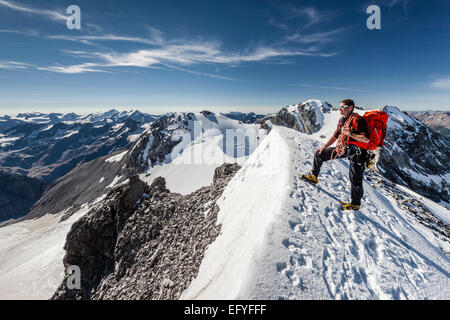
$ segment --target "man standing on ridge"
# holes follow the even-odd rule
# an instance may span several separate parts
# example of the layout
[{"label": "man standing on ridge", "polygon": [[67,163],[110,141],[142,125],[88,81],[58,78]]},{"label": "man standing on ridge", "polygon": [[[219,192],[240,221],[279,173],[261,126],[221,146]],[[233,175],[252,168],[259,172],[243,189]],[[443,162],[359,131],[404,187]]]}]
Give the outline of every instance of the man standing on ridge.
[{"label": "man standing on ridge", "polygon": [[[349,176],[351,183],[351,203],[341,202],[341,210],[359,210],[363,193],[363,177],[367,155],[367,150],[351,143],[356,142],[369,143],[370,135],[370,131],[367,123],[364,118],[353,112],[355,107],[354,101],[350,99],[345,99],[340,104],[339,112],[342,116],[333,135],[323,147],[315,151],[314,157],[314,161],[311,173],[310,175],[303,174],[301,178],[316,185],[319,182],[317,178],[320,172],[323,162],[337,158],[343,158],[348,157],[350,161],[350,167]],[[329,147],[337,142],[336,147]]]}]

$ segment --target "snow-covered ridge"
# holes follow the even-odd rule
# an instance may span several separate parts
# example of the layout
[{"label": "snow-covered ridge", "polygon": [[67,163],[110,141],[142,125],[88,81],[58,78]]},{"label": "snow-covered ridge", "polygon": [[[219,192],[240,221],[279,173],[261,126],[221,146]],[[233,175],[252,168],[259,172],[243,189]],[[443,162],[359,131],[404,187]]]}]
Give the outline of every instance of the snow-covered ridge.
[{"label": "snow-covered ridge", "polygon": [[[349,196],[348,165],[344,160],[336,160],[332,165],[324,164],[318,187],[309,185],[298,178],[300,173],[310,170],[313,151],[319,146],[318,142],[303,134],[287,128],[275,127],[260,147],[229,183],[221,198],[218,223],[222,223],[222,234],[208,247],[197,277],[183,294],[184,299],[450,299],[450,258],[443,253],[450,248],[448,239],[442,239],[431,233],[422,233],[420,223],[409,216],[393,197],[385,195],[364,181],[365,194],[362,209],[356,212],[339,212],[337,201],[347,201]],[[432,209],[439,211],[439,216],[450,217],[450,211],[438,206]],[[256,192],[248,192],[256,188]]]},{"label": "snow-covered ridge", "polygon": [[183,294],[182,299],[233,299],[239,297],[246,284],[249,276],[258,265],[259,256],[264,252],[264,245],[270,233],[270,228],[281,213],[281,199],[289,195],[289,177],[286,171],[279,169],[288,167],[290,158],[288,147],[281,137],[277,129],[273,129],[229,183],[218,202],[220,208],[217,223],[222,225],[221,233],[214,243],[208,248],[199,271],[199,276]]},{"label": "snow-covered ridge", "polygon": [[224,163],[242,163],[250,156],[267,134],[259,125],[252,123],[244,123],[240,120],[232,119],[222,114],[216,114],[206,111],[196,113],[173,113],[154,122],[146,133],[142,135],[130,152],[129,157],[136,159],[140,165],[141,179],[150,184],[154,178],[161,176],[165,178],[168,188],[172,191],[187,194],[194,191],[203,186],[209,185],[212,181],[215,168]]}]

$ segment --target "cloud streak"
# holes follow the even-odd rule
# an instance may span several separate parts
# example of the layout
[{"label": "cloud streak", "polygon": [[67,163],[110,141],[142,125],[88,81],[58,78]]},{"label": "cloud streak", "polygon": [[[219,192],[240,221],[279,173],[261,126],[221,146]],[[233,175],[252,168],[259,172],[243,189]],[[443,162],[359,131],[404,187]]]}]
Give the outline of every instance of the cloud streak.
[{"label": "cloud streak", "polygon": [[434,88],[439,89],[450,90],[450,78],[441,78],[435,80],[431,83],[431,87]]},{"label": "cloud streak", "polygon": [[16,11],[27,13],[31,14],[44,16],[50,18],[51,20],[65,22],[67,18],[65,15],[60,13],[60,12],[52,10],[40,9],[32,7],[28,7],[21,4],[16,3],[16,2],[4,0],[0,0],[0,6]]},{"label": "cloud streak", "polygon": [[236,66],[241,64],[261,61],[278,63],[281,58],[299,56],[312,56],[329,57],[335,53],[323,53],[308,49],[302,50],[277,47],[261,46],[242,52],[225,52],[220,41],[194,41],[180,40],[166,41],[158,30],[153,28],[151,37],[147,39],[143,38],[112,35],[94,36],[54,36],[48,37],[55,40],[86,41],[90,43],[97,41],[130,41],[149,45],[152,47],[129,52],[103,51],[77,51],[63,50],[67,54],[75,57],[91,60],[84,63],[65,66],[60,65],[38,68],[42,70],[63,73],[107,72],[109,68],[126,67],[149,68],[157,68],[164,67],[199,75],[203,75],[224,80],[236,80],[236,79],[212,73],[192,70],[185,68],[190,66],[210,64]]},{"label": "cloud streak", "polygon": [[324,44],[339,40],[336,37],[348,28],[343,28],[345,27],[323,32],[318,32],[306,34],[297,32],[291,35],[285,37],[286,42],[294,42],[306,44]]},{"label": "cloud streak", "polygon": [[[300,34],[296,33],[270,45],[261,45],[234,52],[225,50],[221,42],[214,40],[210,41],[186,39],[166,39],[163,32],[155,28],[146,26],[146,35],[133,36],[112,34],[58,35],[43,35],[37,32],[29,32],[17,30],[0,30],[0,32],[21,34],[56,41],[68,41],[99,48],[89,51],[61,50],[66,54],[70,55],[75,59],[74,63],[62,65],[58,63],[46,66],[29,66],[4,62],[2,69],[21,69],[32,67],[38,70],[58,73],[73,74],[104,72],[111,72],[113,68],[131,67],[136,68],[165,68],[224,80],[237,81],[236,79],[218,74],[217,65],[228,66],[236,66],[248,63],[259,62],[284,64],[286,59],[301,56],[329,57],[336,54],[332,52],[324,52],[320,50],[319,46],[330,41],[339,30],[327,32],[308,34]],[[0,6],[13,10],[30,14],[40,15],[56,21],[66,21],[66,16],[56,11],[26,6],[9,0],[0,0]],[[304,16],[312,25],[323,19],[323,15],[313,8],[295,8],[292,14],[298,16]],[[124,48],[120,51],[110,50],[99,43],[128,42],[143,45],[144,48],[126,52]],[[205,73],[203,67],[201,71],[191,69],[200,66],[211,67],[214,71]],[[279,25],[278,28],[288,30],[288,25]],[[273,19],[272,24],[277,24]]]},{"label": "cloud streak", "polygon": [[302,17],[307,19],[308,21],[306,25],[307,26],[315,25],[316,24],[326,20],[326,15],[321,12],[317,9],[313,7],[293,7],[292,6],[291,11],[294,17]]},{"label": "cloud streak", "polygon": [[14,61],[6,60],[0,60],[0,69],[14,70],[21,69],[28,69],[31,65],[26,63]]}]

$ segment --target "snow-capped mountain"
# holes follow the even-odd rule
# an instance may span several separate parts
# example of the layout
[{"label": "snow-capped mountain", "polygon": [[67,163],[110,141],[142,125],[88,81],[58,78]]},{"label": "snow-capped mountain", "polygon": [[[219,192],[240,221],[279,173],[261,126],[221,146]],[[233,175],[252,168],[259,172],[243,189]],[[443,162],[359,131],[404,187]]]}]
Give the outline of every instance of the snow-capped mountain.
[{"label": "snow-capped mountain", "polygon": [[260,119],[264,118],[267,115],[261,114],[256,114],[252,112],[248,113],[238,112],[230,112],[226,113],[220,113],[223,115],[231,119],[238,120],[242,122],[247,124],[254,123]]},{"label": "snow-capped mountain", "polygon": [[[364,182],[365,194],[361,210],[348,213],[339,211],[337,202],[349,199],[348,163],[343,158],[323,165],[319,186],[312,186],[299,179],[300,174],[310,170],[314,151],[326,141],[336,128],[339,113],[327,103],[312,100],[286,107],[278,113],[249,124],[210,112],[169,114],[153,122],[128,150],[119,151],[78,166],[48,189],[25,220],[0,228],[0,298],[109,299],[392,299],[450,299],[450,212],[446,207],[385,178],[388,167],[379,162],[380,172],[367,173]],[[65,268],[71,265],[81,266],[82,290],[70,290],[65,285]],[[404,116],[398,109],[387,109],[393,115],[389,127],[395,134],[407,129],[394,121]],[[244,139],[236,132],[246,132]],[[415,140],[405,140],[405,146]],[[385,148],[397,148],[392,143]]]},{"label": "snow-capped mountain", "polygon": [[427,111],[411,111],[407,113],[415,118],[419,120],[433,130],[450,139],[450,111],[435,111],[429,110]]},{"label": "snow-capped mountain", "polygon": [[136,140],[142,132],[148,129],[148,125],[158,117],[141,113],[139,111],[119,112],[114,109],[106,112],[86,115],[66,114],[58,114],[26,113],[20,114],[15,117],[5,116],[0,119],[3,126],[0,132],[0,166],[4,171],[41,179],[51,183],[74,168],[77,163],[91,160],[107,154],[113,150],[127,147]]},{"label": "snow-capped mountain", "polygon": [[[48,185],[69,172],[79,163],[87,162],[110,153],[115,150],[125,148],[134,142],[148,127],[148,125],[158,117],[141,113],[137,111],[121,112],[111,110],[107,112],[84,115],[50,113],[52,114],[34,113],[20,113],[16,117],[6,116],[0,117],[0,168],[1,172],[0,183],[1,204],[0,209],[0,222],[6,219],[20,217],[27,213],[33,204],[23,192],[25,183],[30,182],[29,188],[33,188],[33,182]],[[25,176],[32,179],[22,179],[21,186],[16,190],[1,188],[1,181],[13,180],[16,175]],[[19,194],[23,194],[22,199]]]},{"label": "snow-capped mountain", "polygon": [[99,123],[103,122],[112,123],[117,123],[125,121],[127,119],[131,119],[138,122],[147,123],[151,122],[157,118],[158,116],[142,113],[138,110],[122,111],[120,112],[114,109],[108,110],[110,111],[85,114],[68,113],[64,114],[60,113],[44,113],[38,112],[24,113],[20,113],[15,116],[5,115],[0,117],[0,132],[15,125],[27,123],[44,124],[52,124],[61,122],[63,123],[70,124],[74,122],[81,123]]},{"label": "snow-capped mountain", "polygon": [[309,100],[302,103],[287,106],[281,109],[277,114],[269,115],[257,121],[257,123],[261,123],[263,128],[271,129],[273,125],[282,126],[294,129],[301,132],[311,134],[318,131],[323,125],[324,115],[334,110],[332,106],[326,102],[322,102],[318,100]]},{"label": "snow-capped mountain", "polygon": [[385,177],[394,182],[403,185],[420,194],[428,198],[438,202],[442,201],[448,204],[450,200],[450,139],[447,138],[431,130],[421,122],[394,107],[387,106],[382,109],[389,115],[386,147],[384,151],[381,155],[381,159],[379,167]]},{"label": "snow-capped mountain", "polygon": [[[36,204],[26,218],[34,218],[42,216],[48,213],[56,214],[69,208],[66,214],[76,211],[86,203],[96,201],[107,193],[113,187],[125,182],[134,175],[139,174],[141,179],[149,184],[157,177],[164,177],[170,190],[184,194],[188,194],[201,187],[210,185],[213,180],[215,169],[224,163],[243,163],[255,149],[266,133],[255,124],[248,124],[206,111],[195,113],[173,113],[162,116],[150,124],[148,128],[128,150],[115,152],[109,155],[78,166],[61,179],[56,182],[53,188],[49,189]],[[246,133],[248,137],[242,140],[240,133]]]}]

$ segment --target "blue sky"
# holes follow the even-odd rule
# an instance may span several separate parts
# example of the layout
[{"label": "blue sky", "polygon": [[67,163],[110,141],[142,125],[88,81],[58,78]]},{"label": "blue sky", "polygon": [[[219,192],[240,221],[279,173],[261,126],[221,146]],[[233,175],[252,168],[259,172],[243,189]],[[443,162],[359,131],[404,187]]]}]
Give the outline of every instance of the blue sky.
[{"label": "blue sky", "polygon": [[[114,108],[121,110],[136,108],[145,112],[192,111],[207,109],[213,111],[275,112],[284,106],[313,98],[336,104],[344,98],[353,98],[358,105],[365,107],[379,107],[387,104],[399,106],[402,110],[450,110],[450,2],[446,0],[312,1],[215,0],[211,1],[56,1],[0,0],[0,113],[13,113],[26,111],[87,112]],[[73,3],[81,8],[81,30],[69,30],[66,26],[66,8]],[[368,30],[366,7],[376,3],[381,9],[381,30]]]}]

